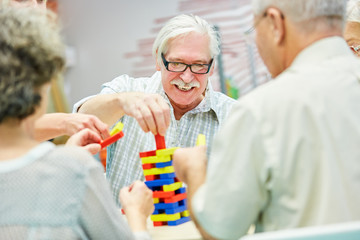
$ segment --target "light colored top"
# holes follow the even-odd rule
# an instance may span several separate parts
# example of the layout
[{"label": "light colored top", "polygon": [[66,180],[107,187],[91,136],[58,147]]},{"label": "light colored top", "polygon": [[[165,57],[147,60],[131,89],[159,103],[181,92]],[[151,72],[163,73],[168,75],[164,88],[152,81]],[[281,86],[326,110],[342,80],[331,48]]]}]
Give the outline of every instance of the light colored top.
[{"label": "light colored top", "polygon": [[296,58],[290,67],[274,80],[250,93],[237,102],[214,142],[208,169],[206,182],[195,194],[192,203],[194,214],[207,232],[221,239],[236,239],[245,234],[252,223],[256,223],[256,232],[360,220],[360,82],[360,62],[351,52],[343,39],[338,37],[331,37],[316,42],[301,52]]},{"label": "light colored top", "polygon": [[[165,137],[166,147],[184,147],[195,146],[197,137],[200,133],[206,135],[206,143],[211,143],[214,135],[235,102],[235,100],[219,92],[213,90],[209,80],[204,100],[196,107],[183,115],[179,121],[175,120],[173,109],[168,98],[163,89],[161,81],[161,72],[156,72],[151,78],[132,78],[127,75],[122,75],[116,78],[112,81],[104,84],[100,94],[110,94],[122,92],[135,92],[156,93],[161,95],[166,101],[170,107],[171,111],[171,122]],[[124,124],[124,137],[108,147],[107,162],[106,170],[108,179],[111,183],[113,191],[113,197],[117,200],[117,196],[119,189],[130,184],[136,180],[144,180],[143,172],[141,163],[139,153],[156,149],[155,139],[153,133],[144,133],[135,119],[126,115],[119,120]],[[80,105],[90,98],[87,98],[75,104],[74,109],[76,111]],[[209,146],[208,152],[211,150]]]},{"label": "light colored top", "polygon": [[[69,240],[76,239],[135,239],[128,226],[119,213],[111,196],[109,186],[103,175],[103,168],[89,153],[78,147],[57,147],[49,142],[45,142],[32,149],[25,155],[16,159],[0,162],[0,239],[9,239],[13,240],[22,239],[65,239]],[[144,232],[139,232],[136,239],[150,239],[149,234]]]}]

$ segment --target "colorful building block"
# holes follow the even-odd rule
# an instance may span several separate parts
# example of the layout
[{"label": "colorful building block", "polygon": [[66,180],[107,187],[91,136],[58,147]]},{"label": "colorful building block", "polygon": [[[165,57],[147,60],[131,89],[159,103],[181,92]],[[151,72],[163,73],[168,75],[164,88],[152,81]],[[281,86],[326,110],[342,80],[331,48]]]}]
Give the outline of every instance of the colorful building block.
[{"label": "colorful building block", "polygon": [[104,140],[100,142],[101,148],[104,148],[111,144],[115,142],[119,139],[123,137],[124,135],[122,131],[121,131],[117,133]]},{"label": "colorful building block", "polygon": [[151,181],[146,181],[145,184],[148,185],[146,186],[150,188],[151,187],[161,186],[166,184],[170,184],[174,183],[175,180],[173,179],[159,179]]},{"label": "colorful building block", "polygon": [[177,213],[173,214],[155,214],[150,216],[150,219],[153,221],[173,221],[177,220],[181,218],[181,214],[180,213]]},{"label": "colorful building block", "polygon": [[145,176],[150,175],[155,175],[169,173],[173,173],[174,171],[174,170],[173,166],[168,166],[170,167],[159,168],[155,168],[143,170],[143,172]]},{"label": "colorful building block", "polygon": [[166,147],[165,140],[164,136],[159,135],[161,134],[157,134],[155,135],[156,147],[158,149],[165,149]]}]

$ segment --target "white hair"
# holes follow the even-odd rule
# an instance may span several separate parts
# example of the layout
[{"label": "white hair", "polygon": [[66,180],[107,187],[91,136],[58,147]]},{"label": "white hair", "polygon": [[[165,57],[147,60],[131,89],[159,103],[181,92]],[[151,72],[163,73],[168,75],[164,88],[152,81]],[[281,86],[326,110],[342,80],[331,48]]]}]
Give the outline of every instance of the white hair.
[{"label": "white hair", "polygon": [[349,0],[347,4],[347,11],[346,17],[347,15],[347,21],[354,22],[359,22],[360,24],[360,0]]},{"label": "white hair", "polygon": [[252,0],[253,6],[254,14],[258,15],[263,13],[266,9],[270,7],[274,7],[279,9],[283,12],[285,16],[291,19],[292,21],[297,22],[305,21],[321,17],[339,18],[344,19],[346,3],[347,0]]},{"label": "white hair", "polygon": [[154,57],[157,57],[160,62],[161,60],[161,54],[167,52],[168,48],[168,43],[170,39],[180,36],[183,36],[192,32],[196,32],[200,33],[205,34],[209,37],[209,49],[211,57],[213,58],[220,53],[219,44],[220,40],[217,32],[213,26],[203,19],[197,16],[191,15],[181,14],[169,20],[165,25],[160,31],[157,36],[154,42],[152,52]]}]

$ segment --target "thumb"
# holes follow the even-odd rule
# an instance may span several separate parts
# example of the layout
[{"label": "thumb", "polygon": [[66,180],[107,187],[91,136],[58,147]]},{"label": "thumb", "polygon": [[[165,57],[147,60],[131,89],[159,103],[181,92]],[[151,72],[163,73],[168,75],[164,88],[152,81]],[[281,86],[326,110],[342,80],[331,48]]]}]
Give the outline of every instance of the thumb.
[{"label": "thumb", "polygon": [[94,154],[98,153],[101,149],[101,145],[96,143],[93,143],[89,144],[83,147],[92,154],[94,155]]}]

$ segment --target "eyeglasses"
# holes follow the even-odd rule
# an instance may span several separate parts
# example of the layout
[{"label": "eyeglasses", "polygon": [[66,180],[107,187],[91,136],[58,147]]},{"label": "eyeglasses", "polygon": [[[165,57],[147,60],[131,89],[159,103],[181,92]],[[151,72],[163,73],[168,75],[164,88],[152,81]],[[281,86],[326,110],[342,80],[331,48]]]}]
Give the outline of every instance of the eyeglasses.
[{"label": "eyeglasses", "polygon": [[179,62],[168,62],[165,58],[163,53],[161,54],[163,63],[166,69],[171,72],[184,72],[189,67],[191,72],[197,74],[207,74],[209,71],[213,61],[213,59],[211,59],[209,64],[187,64]]},{"label": "eyeglasses", "polygon": [[263,19],[266,17],[267,17],[267,11],[265,11],[262,16],[258,19],[256,21],[253,26],[244,32],[245,35],[248,35],[255,31],[255,30],[257,26],[261,21]]},{"label": "eyeglasses", "polygon": [[[249,35],[253,32],[254,32],[257,26],[261,21],[262,19],[266,18],[268,13],[267,14],[268,9],[267,8],[260,18],[258,18],[252,27],[244,32],[245,35]],[[278,10],[280,13],[281,18],[284,19],[285,17],[283,13],[278,9]]]},{"label": "eyeglasses", "polygon": [[360,56],[360,45],[356,46],[350,46],[350,48],[356,55]]}]

